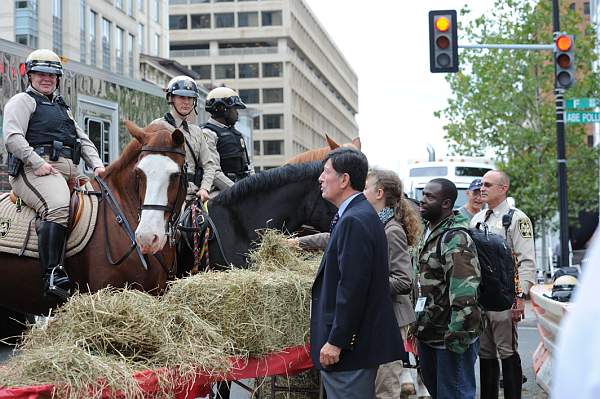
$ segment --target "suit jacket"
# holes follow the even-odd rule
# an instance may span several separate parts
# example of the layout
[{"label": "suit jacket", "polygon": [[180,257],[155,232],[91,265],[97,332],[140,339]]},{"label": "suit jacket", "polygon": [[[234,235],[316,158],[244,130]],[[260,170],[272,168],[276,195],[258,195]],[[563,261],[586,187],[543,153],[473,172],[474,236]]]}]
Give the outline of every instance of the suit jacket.
[{"label": "suit jacket", "polygon": [[410,296],[414,286],[415,276],[408,248],[407,237],[404,229],[401,224],[394,219],[390,219],[385,226],[385,232],[388,244],[388,254],[390,275],[389,280],[394,310],[398,322],[398,326],[402,327],[414,322],[416,319],[413,305]]},{"label": "suit jacket", "polygon": [[325,370],[334,371],[344,371],[370,368],[402,358],[402,340],[393,309],[389,285],[388,255],[386,239],[383,226],[376,212],[361,193],[351,201],[332,232],[312,288],[310,342],[311,340],[311,355],[315,368],[322,369],[319,359],[320,350],[326,342],[341,348],[340,361]]}]

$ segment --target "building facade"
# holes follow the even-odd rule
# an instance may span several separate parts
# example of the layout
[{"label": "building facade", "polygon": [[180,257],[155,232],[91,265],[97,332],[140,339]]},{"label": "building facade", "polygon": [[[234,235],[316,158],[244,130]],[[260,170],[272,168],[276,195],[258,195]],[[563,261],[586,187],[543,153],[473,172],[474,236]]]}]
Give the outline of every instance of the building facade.
[{"label": "building facade", "polygon": [[298,153],[325,145],[325,133],[341,144],[359,135],[355,116],[358,111],[358,79],[354,71],[303,0],[169,0],[170,57],[198,73],[200,83],[210,87],[225,85],[239,91],[243,101],[261,112],[253,120],[253,154],[255,169],[264,170],[281,165],[290,157]]},{"label": "building facade", "polygon": [[141,53],[162,57],[168,57],[168,0],[3,0],[0,15],[0,38],[22,44],[32,48],[50,48],[67,60],[72,60],[136,79],[140,77],[139,68]]}]

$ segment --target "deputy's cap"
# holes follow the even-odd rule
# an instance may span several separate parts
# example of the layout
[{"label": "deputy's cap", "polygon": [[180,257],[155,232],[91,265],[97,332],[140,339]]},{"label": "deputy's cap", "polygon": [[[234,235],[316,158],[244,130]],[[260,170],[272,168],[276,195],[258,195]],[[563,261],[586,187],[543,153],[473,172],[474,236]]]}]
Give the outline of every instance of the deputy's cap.
[{"label": "deputy's cap", "polygon": [[469,186],[468,191],[471,191],[480,190],[482,185],[482,180],[479,178],[477,178],[472,181]]}]

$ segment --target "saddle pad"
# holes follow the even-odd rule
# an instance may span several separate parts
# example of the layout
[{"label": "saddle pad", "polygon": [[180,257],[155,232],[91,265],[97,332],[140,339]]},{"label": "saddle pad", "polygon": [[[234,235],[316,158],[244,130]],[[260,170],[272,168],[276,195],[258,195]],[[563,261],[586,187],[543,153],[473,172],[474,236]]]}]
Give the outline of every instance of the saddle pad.
[{"label": "saddle pad", "polygon": [[[0,252],[8,253],[30,257],[38,258],[38,241],[35,226],[36,212],[31,208],[23,204],[21,212],[17,212],[17,206],[10,201],[9,193],[2,193],[0,197]],[[92,235],[96,224],[98,209],[98,198],[94,195],[83,195],[83,200],[79,206],[83,206],[79,221],[74,227],[67,240],[66,257],[70,257],[78,253],[86,246]],[[93,191],[94,187],[88,182],[84,185],[85,190]],[[28,230],[30,235],[27,241]]]}]

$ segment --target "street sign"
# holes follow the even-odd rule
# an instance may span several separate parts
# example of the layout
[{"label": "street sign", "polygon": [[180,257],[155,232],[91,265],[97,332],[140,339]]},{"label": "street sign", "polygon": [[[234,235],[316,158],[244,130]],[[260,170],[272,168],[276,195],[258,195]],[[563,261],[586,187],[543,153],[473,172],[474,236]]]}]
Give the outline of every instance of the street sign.
[{"label": "street sign", "polygon": [[565,111],[565,117],[564,122],[570,124],[577,124],[596,123],[600,123],[600,112],[576,111]]},{"label": "street sign", "polygon": [[569,99],[565,100],[565,109],[581,109],[592,108],[600,106],[600,100],[593,98],[577,98],[573,99]]}]

